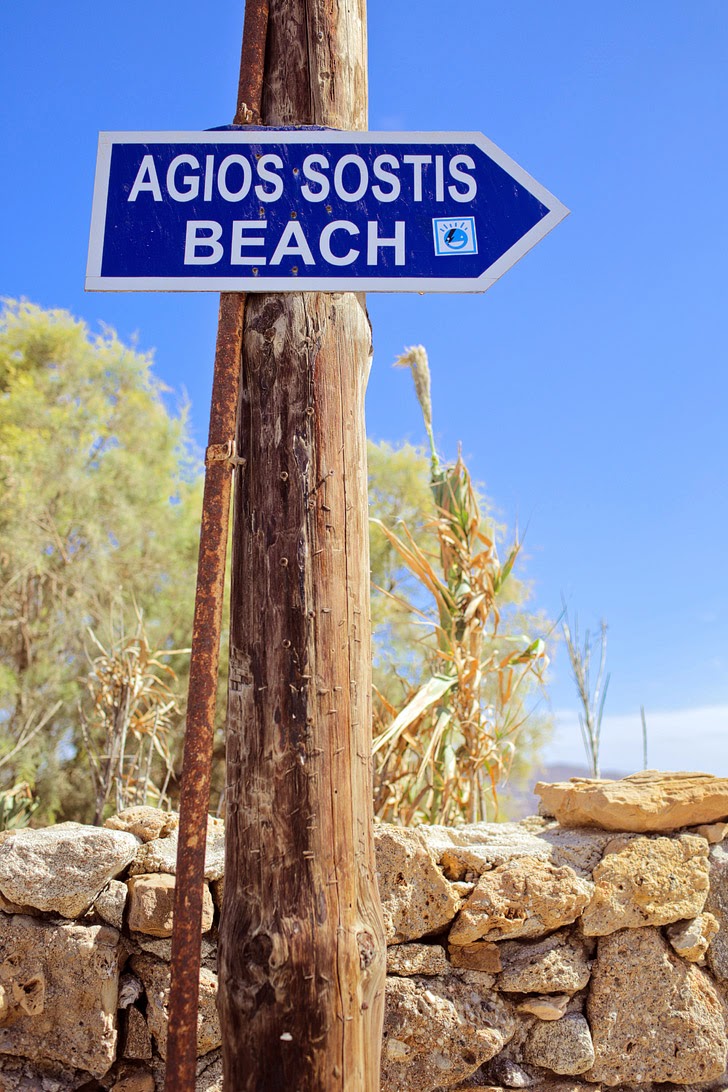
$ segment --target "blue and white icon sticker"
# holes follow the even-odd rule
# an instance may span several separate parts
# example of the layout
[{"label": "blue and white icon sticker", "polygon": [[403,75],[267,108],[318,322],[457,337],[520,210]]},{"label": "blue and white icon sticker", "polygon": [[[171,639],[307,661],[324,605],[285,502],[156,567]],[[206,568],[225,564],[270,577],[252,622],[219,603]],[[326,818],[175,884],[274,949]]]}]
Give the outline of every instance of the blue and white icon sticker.
[{"label": "blue and white icon sticker", "polygon": [[432,221],[433,227],[435,254],[439,256],[451,255],[478,254],[475,220],[473,217],[459,217],[457,218],[436,218]]}]

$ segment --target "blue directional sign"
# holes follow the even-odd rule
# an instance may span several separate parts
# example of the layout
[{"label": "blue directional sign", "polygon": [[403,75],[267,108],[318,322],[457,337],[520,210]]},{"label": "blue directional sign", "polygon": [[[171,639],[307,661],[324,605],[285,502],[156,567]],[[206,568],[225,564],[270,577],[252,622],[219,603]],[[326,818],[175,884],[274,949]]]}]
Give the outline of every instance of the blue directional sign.
[{"label": "blue directional sign", "polygon": [[192,133],[104,133],[100,134],[86,288],[90,290],[235,291],[408,291],[483,292],[566,215],[568,209],[480,133],[361,133],[308,129],[280,130],[245,127]]}]

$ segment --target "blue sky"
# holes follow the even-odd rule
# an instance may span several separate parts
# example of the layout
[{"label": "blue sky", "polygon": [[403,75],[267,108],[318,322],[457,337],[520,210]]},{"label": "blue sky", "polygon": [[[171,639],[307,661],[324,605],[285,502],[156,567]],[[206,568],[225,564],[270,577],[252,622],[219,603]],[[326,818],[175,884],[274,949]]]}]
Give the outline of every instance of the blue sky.
[{"label": "blue sky", "polygon": [[[404,374],[389,367],[404,345],[424,343],[432,363],[436,434],[443,452],[454,455],[458,442],[505,520],[528,526],[525,548],[534,604],[558,614],[562,592],[584,626],[608,620],[611,681],[603,748],[604,765],[626,769],[640,766],[639,705],[647,708],[651,762],[666,768],[702,768],[728,775],[726,412],[728,318],[725,265],[728,237],[726,223],[728,22],[724,0],[609,3],[462,0],[456,5],[369,0],[370,129],[482,131],[571,208],[571,215],[484,296],[369,295],[376,351],[367,408],[369,435],[394,441],[423,438],[418,408]],[[104,321],[156,352],[156,371],[171,386],[189,393],[198,441],[205,441],[216,318],[216,297],[208,295],[83,294],[97,132],[102,129],[201,129],[230,122],[234,109],[243,4],[129,0],[122,8],[79,0],[63,7],[38,0],[2,6],[0,92],[2,134],[0,294],[66,308],[92,325]],[[551,700],[560,724],[550,754],[575,760],[580,747],[571,685],[563,652],[552,669]]]}]

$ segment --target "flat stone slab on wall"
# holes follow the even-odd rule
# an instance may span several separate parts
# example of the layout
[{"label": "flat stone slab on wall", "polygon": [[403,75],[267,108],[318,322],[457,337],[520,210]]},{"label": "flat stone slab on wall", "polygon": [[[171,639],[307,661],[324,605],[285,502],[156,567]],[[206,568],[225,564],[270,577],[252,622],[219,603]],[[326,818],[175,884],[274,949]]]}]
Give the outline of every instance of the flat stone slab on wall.
[{"label": "flat stone slab on wall", "polygon": [[134,859],[140,844],[132,833],[83,826],[76,823],[65,823],[57,826],[38,830],[23,829],[5,833],[0,846],[0,891],[5,899],[11,903],[61,915],[72,920],[82,915],[109,881],[123,872]]},{"label": "flat stone slab on wall", "polygon": [[574,778],[569,782],[549,784],[538,782],[534,791],[540,796],[543,813],[553,817],[564,827],[595,826],[606,830],[637,832],[659,832],[724,821],[728,813],[728,780],[701,773],[667,773],[656,771],[644,771],[619,780]]}]

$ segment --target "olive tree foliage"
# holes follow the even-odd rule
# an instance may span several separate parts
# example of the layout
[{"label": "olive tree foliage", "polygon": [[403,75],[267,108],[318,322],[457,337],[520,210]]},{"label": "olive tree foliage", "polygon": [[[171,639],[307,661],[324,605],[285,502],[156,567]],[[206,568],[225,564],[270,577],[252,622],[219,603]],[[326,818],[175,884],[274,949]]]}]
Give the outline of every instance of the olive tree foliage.
[{"label": "olive tree foliage", "polygon": [[[111,329],[95,334],[63,310],[44,310],[28,302],[5,301],[0,316],[0,790],[26,780],[42,802],[39,817],[89,818],[94,796],[82,731],[89,673],[99,645],[112,646],[122,631],[135,631],[142,617],[146,638],[160,656],[189,644],[201,495],[200,467],[188,433],[186,407],[171,413],[165,401],[165,387],[152,375],[150,356],[122,344]],[[169,656],[184,693],[185,656]]]}]

